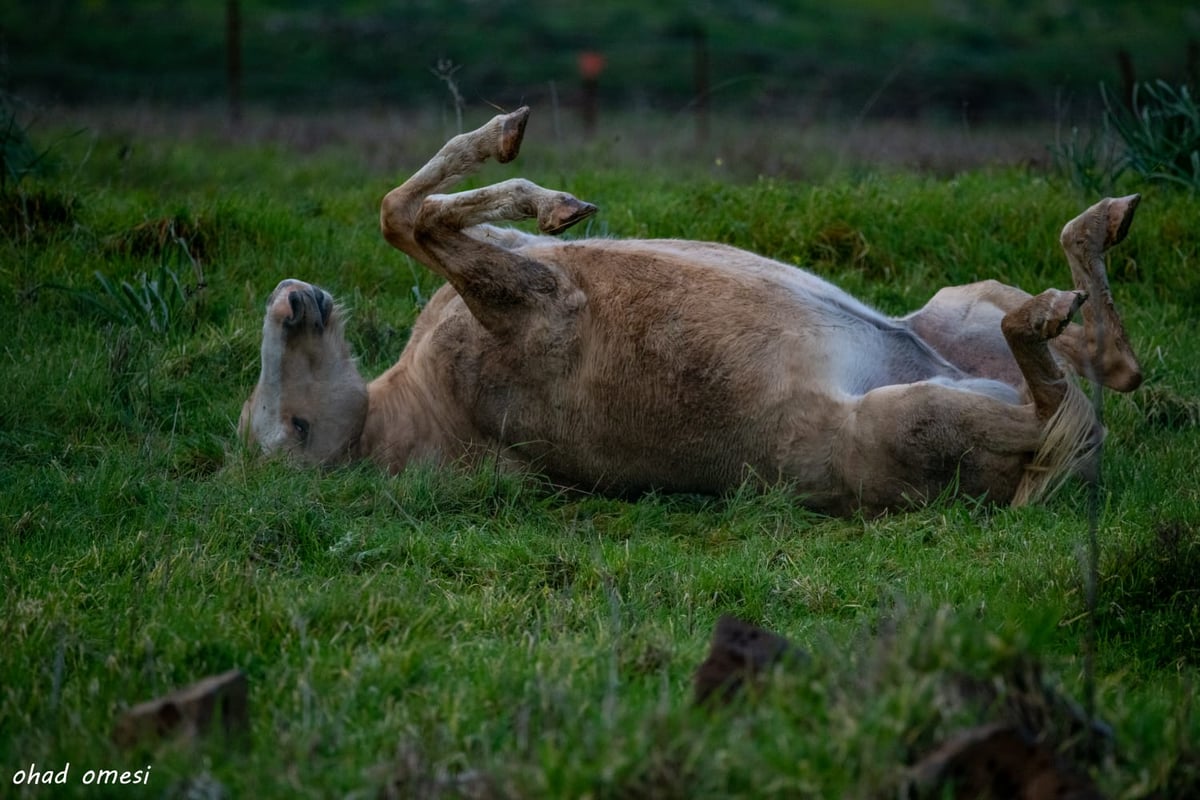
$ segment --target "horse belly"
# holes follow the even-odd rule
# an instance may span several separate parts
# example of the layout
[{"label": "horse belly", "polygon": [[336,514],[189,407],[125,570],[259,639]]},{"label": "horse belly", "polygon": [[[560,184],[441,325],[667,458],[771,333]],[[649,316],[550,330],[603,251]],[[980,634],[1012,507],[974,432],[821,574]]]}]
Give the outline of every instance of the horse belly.
[{"label": "horse belly", "polygon": [[825,380],[809,380],[795,369],[783,338],[772,336],[773,341],[726,341],[723,347],[693,341],[691,347],[660,347],[655,341],[593,342],[593,348],[585,347],[574,369],[532,391],[515,391],[508,402],[509,418],[503,440],[534,468],[562,482],[610,491],[660,490],[713,493],[725,492],[752,476],[770,483],[789,476],[780,475],[779,439],[796,410],[803,407],[810,418],[820,417],[832,401],[826,394]]}]

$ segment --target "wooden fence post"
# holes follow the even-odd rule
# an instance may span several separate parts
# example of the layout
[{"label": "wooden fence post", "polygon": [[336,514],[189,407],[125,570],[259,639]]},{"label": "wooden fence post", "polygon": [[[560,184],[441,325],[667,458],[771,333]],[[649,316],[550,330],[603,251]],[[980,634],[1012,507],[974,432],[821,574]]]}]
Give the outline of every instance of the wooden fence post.
[{"label": "wooden fence post", "polygon": [[239,0],[226,0],[226,63],[229,116],[231,124],[235,126],[242,120],[242,63],[241,40],[242,26]]}]

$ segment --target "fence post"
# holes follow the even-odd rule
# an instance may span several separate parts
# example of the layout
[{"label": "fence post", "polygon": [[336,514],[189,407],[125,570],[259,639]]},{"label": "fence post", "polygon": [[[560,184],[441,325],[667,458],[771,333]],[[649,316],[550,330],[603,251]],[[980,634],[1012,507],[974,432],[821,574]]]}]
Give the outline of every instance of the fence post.
[{"label": "fence post", "polygon": [[598,82],[599,76],[605,67],[606,61],[603,55],[594,51],[583,51],[578,58],[578,66],[581,78],[582,96],[582,118],[585,136],[590,137],[596,132],[598,120]]},{"label": "fence post", "polygon": [[710,68],[707,32],[701,24],[697,24],[693,30],[693,75],[696,123],[696,141],[698,145],[706,144],[709,137]]},{"label": "fence post", "polygon": [[232,125],[236,126],[242,120],[242,66],[241,37],[242,27],[239,0],[226,0],[226,64],[229,118]]}]

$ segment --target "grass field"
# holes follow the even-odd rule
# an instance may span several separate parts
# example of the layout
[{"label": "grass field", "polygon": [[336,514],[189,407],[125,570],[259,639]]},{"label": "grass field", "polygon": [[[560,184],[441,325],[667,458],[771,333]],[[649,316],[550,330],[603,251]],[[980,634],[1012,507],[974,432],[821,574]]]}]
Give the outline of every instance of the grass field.
[{"label": "grass field", "polygon": [[[239,145],[222,136],[141,134],[103,125],[69,137],[70,119],[33,134],[51,149],[52,170],[5,192],[0,247],[0,488],[0,796],[371,797],[388,785],[400,797],[892,797],[906,767],[965,720],[937,700],[950,675],[989,678],[1032,658],[1069,694],[1084,699],[1087,632],[1095,631],[1095,710],[1115,731],[1115,751],[1087,768],[1110,797],[1188,797],[1200,793],[1200,712],[1194,706],[1200,655],[1200,381],[1197,265],[1199,198],[1145,184],[1116,187],[1145,194],[1131,235],[1108,265],[1148,382],[1134,396],[1105,396],[1107,436],[1100,510],[1098,606],[1090,616],[1083,595],[1089,491],[1073,483],[1044,506],[1014,510],[949,499],[912,514],[839,521],[806,513],[783,491],[718,498],[650,496],[632,502],[551,490],[534,479],[495,474],[415,471],[391,478],[368,466],[303,471],[260,460],[236,443],[235,419],[256,378],[262,302],[284,275],[322,283],[352,310],[351,338],[368,375],[392,363],[434,278],[384,244],[377,231],[378,198],[423,161],[444,132],[436,125],[379,128],[374,142],[281,144],[266,134]],[[731,154],[655,162],[610,138],[579,147],[555,142],[545,117],[534,121],[520,162],[490,167],[476,183],[519,174],[600,204],[589,232],[617,236],[676,236],[727,241],[816,271],[892,313],[916,307],[941,285],[992,277],[1032,289],[1069,283],[1057,236],[1061,225],[1093,201],[1050,172],[1016,166],[935,176],[847,163],[810,151],[819,171],[757,169]],[[109,738],[121,709],[234,666],[250,679],[250,745],[213,739],[118,749]],[[691,675],[704,656],[715,619],[729,612],[782,633],[811,655],[745,705],[706,714],[691,705]],[[69,785],[50,792],[12,783],[18,770],[59,771],[70,762]],[[143,785],[99,788],[82,783],[88,769],[143,770]]]}]

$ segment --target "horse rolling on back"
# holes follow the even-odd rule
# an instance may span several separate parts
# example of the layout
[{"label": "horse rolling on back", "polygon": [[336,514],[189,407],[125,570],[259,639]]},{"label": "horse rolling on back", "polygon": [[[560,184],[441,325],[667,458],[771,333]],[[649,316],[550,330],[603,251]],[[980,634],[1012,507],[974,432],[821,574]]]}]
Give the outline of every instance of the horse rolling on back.
[{"label": "horse rolling on back", "polygon": [[[529,112],[523,108],[450,140],[428,163],[382,200],[381,225],[386,240],[448,281],[422,310],[397,364],[369,383],[362,379],[344,336],[343,311],[323,289],[293,278],[279,282],[266,304],[260,378],[240,417],[242,435],[265,451],[315,465],[367,458],[395,472],[415,463],[468,463],[488,456],[563,484],[612,494],[650,490],[721,493],[749,481],[788,484],[802,502],[828,513],[876,512],[919,505],[952,490],[1001,504],[1036,501],[1089,460],[1102,433],[1072,374],[1092,376],[1110,388],[1130,392],[1142,378],[1108,288],[1104,252],[1126,237],[1139,197],[1105,198],[1068,223],[1060,235],[1074,287],[1032,295],[994,280],[942,289],[918,312],[890,319],[811,273],[725,245],[681,240],[555,239],[555,235],[596,211],[592,205],[519,178],[455,194],[443,194],[490,157],[506,163],[517,156]],[[536,219],[540,236],[493,224]]]}]

